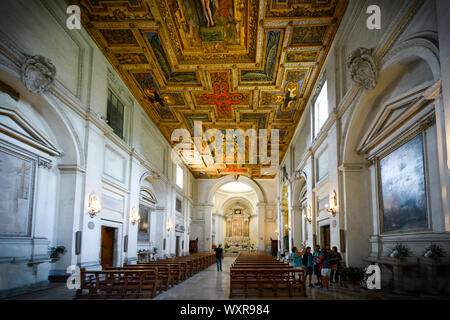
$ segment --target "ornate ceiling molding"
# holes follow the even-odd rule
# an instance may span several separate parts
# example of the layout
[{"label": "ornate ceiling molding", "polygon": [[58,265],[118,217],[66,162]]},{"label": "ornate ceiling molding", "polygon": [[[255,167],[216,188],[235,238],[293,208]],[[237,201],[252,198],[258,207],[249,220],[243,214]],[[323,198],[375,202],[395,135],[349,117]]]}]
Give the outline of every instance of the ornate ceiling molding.
[{"label": "ornate ceiling molding", "polygon": [[[200,1],[188,0],[132,0],[114,1],[92,0],[66,0],[71,4],[79,4],[82,9],[82,22],[87,31],[114,67],[137,100],[172,146],[171,135],[175,129],[186,128],[192,133],[194,121],[202,121],[204,133],[208,128],[227,129],[279,129],[279,164],[283,158],[308,101],[347,6],[349,0],[311,0],[305,1],[291,0],[284,3],[276,0],[259,1],[255,0],[211,1],[209,11],[202,7]],[[230,174],[237,174],[255,178],[274,178],[262,175],[263,164],[211,164],[199,163],[188,166],[196,178],[216,178]]]}]

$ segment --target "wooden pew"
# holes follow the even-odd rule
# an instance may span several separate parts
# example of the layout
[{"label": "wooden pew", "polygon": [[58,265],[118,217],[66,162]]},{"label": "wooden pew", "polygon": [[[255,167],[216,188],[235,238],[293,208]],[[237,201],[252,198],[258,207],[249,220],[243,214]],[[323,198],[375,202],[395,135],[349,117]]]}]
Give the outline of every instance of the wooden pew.
[{"label": "wooden pew", "polygon": [[158,289],[160,293],[169,289],[175,285],[174,282],[173,273],[169,265],[149,266],[128,265],[123,267],[110,267],[104,268],[104,270],[111,271],[117,270],[121,271],[126,270],[134,271],[132,270],[140,271],[153,270],[157,269],[159,278],[159,285]]},{"label": "wooden pew", "polygon": [[294,268],[287,263],[281,262],[268,255],[260,253],[241,253],[233,264],[230,269],[230,298],[237,295],[242,295],[246,297],[255,295],[260,297],[269,296],[277,296],[285,294],[291,298],[297,291],[302,296],[306,297],[305,277],[303,270]]},{"label": "wooden pew", "polygon": [[75,299],[81,299],[85,298],[92,299],[123,298],[152,298],[156,295],[159,284],[158,268],[150,270],[114,270],[88,271],[81,268],[80,275],[80,289],[77,290]]},{"label": "wooden pew", "polygon": [[100,271],[88,271],[84,269],[81,270],[81,279],[80,287],[77,291],[75,299],[134,298],[152,298],[164,290],[167,290],[188,277],[204,269],[215,262],[215,253],[208,252],[179,257],[153,261],[131,265],[126,264],[122,267],[110,267]]},{"label": "wooden pew", "polygon": [[146,267],[170,266],[171,272],[172,272],[171,276],[171,280],[175,283],[173,284],[179,284],[179,283],[187,278],[186,271],[186,263],[182,262],[181,262],[150,261],[152,262],[147,262],[137,263],[136,265],[132,265],[124,264],[124,266],[128,266],[133,267],[133,266]]},{"label": "wooden pew", "polygon": [[274,297],[284,296],[293,297],[297,291],[294,289],[299,289],[299,295],[306,298],[306,294],[304,276],[304,271],[300,269],[289,268],[279,269],[263,269],[259,268],[247,269],[238,269],[232,268],[230,271],[230,298],[239,295],[246,297],[252,296],[265,297],[273,296]]}]

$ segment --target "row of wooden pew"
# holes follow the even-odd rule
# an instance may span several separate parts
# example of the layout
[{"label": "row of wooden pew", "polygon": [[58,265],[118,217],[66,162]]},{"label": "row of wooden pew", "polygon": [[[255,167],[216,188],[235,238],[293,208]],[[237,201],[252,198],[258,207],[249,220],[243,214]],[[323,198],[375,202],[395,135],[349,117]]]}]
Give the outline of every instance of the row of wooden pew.
[{"label": "row of wooden pew", "polygon": [[206,268],[215,262],[215,253],[198,253],[186,256],[171,258],[132,265],[125,264],[123,267],[109,267],[99,271],[90,271],[85,269],[81,269],[80,280],[80,287],[77,291],[75,299],[105,299],[110,298],[123,299],[146,298],[152,298]]},{"label": "row of wooden pew", "polygon": [[303,270],[294,268],[288,264],[275,259],[271,256],[261,253],[241,253],[230,268],[230,298],[237,296],[242,296],[247,297],[251,296],[264,297],[279,297],[284,296],[292,297],[296,295],[306,297],[305,276]]}]

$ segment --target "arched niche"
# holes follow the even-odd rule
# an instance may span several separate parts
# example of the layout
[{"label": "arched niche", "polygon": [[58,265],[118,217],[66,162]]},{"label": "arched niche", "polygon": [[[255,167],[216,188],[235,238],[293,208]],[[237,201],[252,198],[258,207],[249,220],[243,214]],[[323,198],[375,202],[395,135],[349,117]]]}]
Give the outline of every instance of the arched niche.
[{"label": "arched niche", "polygon": [[[87,201],[82,191],[85,178],[86,161],[83,149],[84,143],[83,139],[85,124],[77,125],[70,115],[70,108],[57,98],[51,90],[40,95],[29,92],[20,79],[20,74],[0,63],[0,81],[12,89],[15,95],[10,92],[0,92],[0,105],[3,110],[4,128],[16,126],[22,130],[15,136],[10,134],[7,144],[21,152],[30,153],[37,161],[35,184],[32,191],[33,203],[31,210],[32,226],[29,237],[37,241],[18,237],[16,249],[11,251],[5,247],[1,249],[5,255],[13,257],[20,252],[30,252],[31,256],[27,257],[30,262],[24,269],[23,278],[32,278],[39,282],[43,275],[49,276],[45,271],[40,271],[40,276],[33,275],[30,266],[34,265],[35,255],[46,254],[49,246],[65,246],[68,252],[52,266],[52,273],[57,274],[65,274],[67,265],[73,265],[77,263],[77,256],[75,250],[75,232],[83,229],[82,223]],[[46,269],[45,261],[38,262],[40,270]],[[48,145],[40,149],[39,145]]]},{"label": "arched niche", "polygon": [[258,200],[258,202],[262,203],[266,203],[266,198],[264,193],[262,189],[257,182],[254,181],[254,180],[244,176],[239,176],[238,180],[235,180],[234,176],[230,175],[221,178],[217,180],[217,182],[213,185],[208,194],[208,203],[213,203],[213,199],[215,194],[218,189],[224,185],[228,183],[237,181],[245,184],[252,188],[256,193]]},{"label": "arched niche", "polygon": [[440,65],[438,57],[438,50],[432,42],[426,39],[410,39],[399,44],[389,51],[380,62],[378,83],[375,88],[362,94],[352,107],[351,114],[344,126],[344,142],[342,145],[343,163],[360,163],[364,159],[355,152],[360,141],[366,130],[368,125],[379,110],[386,102],[423,84],[432,84],[440,78]]},{"label": "arched niche", "polygon": [[222,204],[221,208],[224,215],[226,215],[226,210],[231,206],[238,202],[242,204],[248,208],[249,212],[250,215],[254,215],[256,210],[255,205],[246,198],[238,196],[231,196]]},{"label": "arched niche", "polygon": [[[379,62],[379,71],[378,84],[374,89],[367,91],[361,91],[361,95],[357,97],[349,112],[349,116],[343,117],[343,142],[341,146],[341,156],[342,160],[340,168],[342,179],[341,201],[345,216],[340,216],[341,222],[345,229],[345,252],[347,264],[362,265],[362,261],[370,254],[378,254],[378,239],[379,229],[378,212],[379,208],[377,188],[377,172],[368,160],[369,156],[365,148],[370,137],[374,137],[381,134],[383,127],[387,128],[398,120],[398,124],[393,125],[391,130],[387,130],[385,136],[379,138],[378,148],[384,148],[398,139],[408,122],[408,118],[402,118],[403,109],[407,115],[408,110],[416,107],[413,102],[422,99],[426,99],[426,89],[431,88],[440,78],[440,69],[436,46],[431,41],[424,39],[410,39],[399,44],[391,49]],[[419,111],[429,107],[425,103],[423,109],[419,104]],[[411,113],[410,120],[416,114]],[[374,126],[377,122],[379,127]]]},{"label": "arched niche", "polygon": [[31,123],[42,131],[57,147],[62,153],[58,160],[58,164],[74,166],[85,168],[85,159],[82,144],[76,130],[71,122],[70,118],[62,111],[59,105],[61,102],[56,100],[54,96],[48,93],[42,95],[34,94],[28,91],[16,74],[0,69],[0,80],[15,90],[19,95],[20,99],[16,101],[10,97],[1,99],[2,106],[16,110],[22,114]]},{"label": "arched niche", "polygon": [[167,196],[164,192],[165,188],[162,181],[158,180],[151,172],[147,171],[141,174],[139,196],[139,214],[141,218],[138,228],[137,247],[138,250],[149,250],[152,254],[156,247],[156,256],[161,257],[164,251],[164,239],[166,234],[165,229]]},{"label": "arched niche", "polygon": [[140,183],[141,189],[145,188],[155,197],[158,207],[167,207],[167,185],[159,178],[155,176],[155,174],[149,171],[145,171],[145,172],[141,174]]}]

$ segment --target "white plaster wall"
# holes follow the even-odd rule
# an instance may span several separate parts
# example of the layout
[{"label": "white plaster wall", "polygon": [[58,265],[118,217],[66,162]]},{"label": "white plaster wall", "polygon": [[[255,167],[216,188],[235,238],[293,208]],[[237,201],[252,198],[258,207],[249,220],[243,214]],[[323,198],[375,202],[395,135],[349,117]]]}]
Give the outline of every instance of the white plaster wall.
[{"label": "white plaster wall", "polygon": [[[17,239],[13,242],[0,238],[0,273],[8,282],[0,282],[0,294],[7,294],[26,286],[39,284],[46,281],[49,274],[64,275],[69,264],[99,269],[101,225],[108,225],[118,228],[116,243],[115,264],[120,265],[126,260],[132,263],[137,257],[137,225],[132,225],[129,220],[131,208],[138,206],[141,177],[146,173],[153,171],[161,175],[154,187],[158,202],[156,222],[158,226],[153,239],[161,254],[175,254],[175,232],[166,230],[167,219],[175,219],[175,193],[182,197],[185,223],[189,223],[192,214],[186,209],[193,201],[192,194],[193,176],[185,170],[184,188],[175,187],[174,164],[168,159],[169,145],[114,71],[112,67],[84,30],[68,30],[65,25],[66,17],[64,1],[8,1],[0,3],[0,46],[8,51],[9,55],[0,54],[0,79],[21,93],[21,101],[16,102],[4,94],[0,94],[0,104],[6,100],[20,111],[27,115],[29,121],[36,129],[64,152],[64,157],[55,159],[53,169],[39,169],[35,195],[36,199],[33,240]],[[10,58],[16,56],[16,61],[23,59],[23,54],[39,54],[49,58],[56,67],[57,75],[53,90],[41,96],[27,92],[20,80],[20,70]],[[96,114],[106,116],[107,94],[108,87],[117,93],[126,107],[125,140],[120,140]],[[32,248],[36,254],[48,257],[48,246],[64,245],[68,252],[55,264],[42,263],[34,270],[25,264],[11,265],[10,260],[19,255],[29,260]],[[102,202],[102,194],[114,195],[121,203],[119,212],[106,209],[93,219],[87,213],[88,200],[90,192],[95,192]],[[82,231],[80,256],[75,254],[75,231]],[[180,238],[185,241],[184,254],[188,252],[189,245],[188,238],[189,226],[185,225],[187,230]],[[128,236],[128,251],[124,251],[124,236]],[[166,251],[162,250],[162,238],[167,238]],[[94,229],[87,228],[90,222],[94,223]],[[19,141],[10,141],[14,145],[20,145]]]},{"label": "white plaster wall", "polygon": [[[394,54],[403,41],[408,41],[412,46],[412,38],[422,37],[435,42],[441,40],[444,47],[448,46],[448,20],[445,12],[449,4],[445,1],[434,1],[430,0],[414,11],[408,11],[413,2],[403,1],[351,1],[337,34],[324,66],[329,89],[328,94],[330,115],[321,135],[311,141],[311,100],[303,114],[294,139],[290,146],[284,160],[287,169],[294,168],[307,174],[307,199],[312,208],[314,219],[311,224],[307,223],[303,225],[303,233],[307,229],[307,237],[303,237],[311,246],[314,233],[318,243],[320,238],[318,233],[320,225],[326,223],[316,221],[317,208],[314,200],[317,192],[337,192],[338,212],[330,221],[336,220],[336,227],[331,229],[331,246],[336,245],[340,249],[341,240],[345,241],[345,262],[350,265],[363,265],[363,259],[373,252],[369,244],[369,237],[378,230],[378,218],[375,210],[378,206],[374,173],[365,168],[365,158],[354,152],[355,146],[348,143],[346,136],[363,137],[370,122],[377,114],[384,103],[420,85],[430,84],[438,79],[441,72],[444,81],[448,76],[450,70],[443,66],[437,72],[434,60],[437,55],[437,50],[428,56],[422,51],[406,50],[404,56],[412,56],[389,66],[389,72],[380,74],[377,87],[369,92],[361,92],[351,79],[346,63],[349,56],[355,49],[362,47],[375,50],[375,55],[385,55]],[[400,238],[384,237],[384,242],[393,244],[396,239],[409,242],[419,255],[417,247],[423,247],[424,238],[442,242],[445,237],[441,232],[448,229],[448,197],[446,197],[449,179],[447,162],[448,124],[447,113],[442,110],[448,99],[444,99],[441,105],[436,103],[436,130],[431,128],[426,131],[426,142],[428,150],[429,186],[433,185],[430,195],[433,229],[433,234],[428,234],[422,238],[418,235],[404,236]],[[319,187],[315,179],[318,171],[316,157],[321,151],[324,140],[328,146],[328,174],[325,182],[321,181]],[[380,30],[367,30],[366,25],[367,16],[366,9],[370,5],[379,5],[382,13],[382,25]],[[365,116],[354,121],[354,109],[359,108],[367,111]],[[400,23],[407,23],[393,43],[388,42],[396,36],[395,31]],[[448,51],[440,54],[441,60],[448,60]],[[448,84],[442,87],[444,97],[448,96]],[[339,229],[344,229],[344,239],[340,236]],[[377,63],[381,63],[382,56],[377,56]],[[355,126],[350,126],[352,121],[360,123]],[[279,197],[281,188],[280,183],[277,192]],[[422,56],[423,60],[417,59],[416,54]],[[370,240],[374,247],[377,240]],[[406,18],[408,12],[415,13]],[[384,69],[389,65],[377,66]],[[359,98],[364,93],[364,101]]]}]

